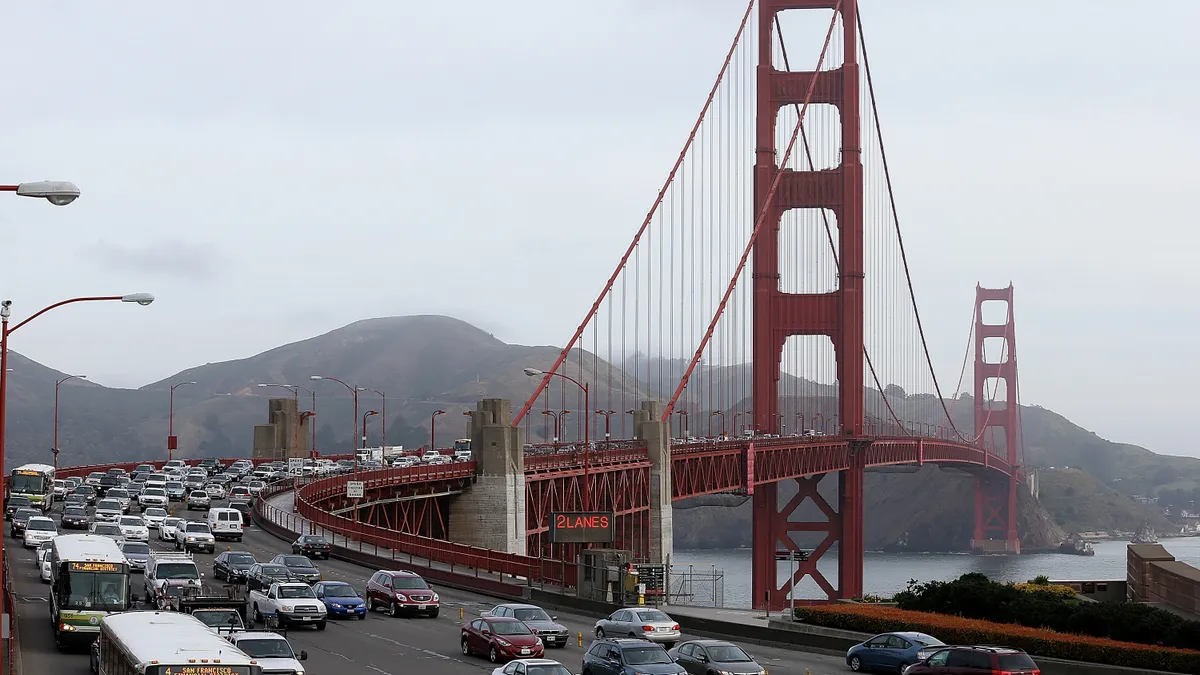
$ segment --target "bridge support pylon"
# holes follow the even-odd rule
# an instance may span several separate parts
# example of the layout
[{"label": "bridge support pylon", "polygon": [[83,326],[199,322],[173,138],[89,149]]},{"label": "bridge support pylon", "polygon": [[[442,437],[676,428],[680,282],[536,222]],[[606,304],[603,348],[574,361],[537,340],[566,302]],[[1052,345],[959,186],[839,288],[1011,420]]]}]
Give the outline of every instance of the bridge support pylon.
[{"label": "bridge support pylon", "polygon": [[449,534],[456,542],[508,553],[526,554],[526,489],[523,448],[523,428],[511,426],[511,403],[505,399],[483,399],[471,416],[471,446],[476,466],[475,483],[449,504]]},{"label": "bridge support pylon", "polygon": [[[991,289],[977,285],[976,299],[974,405],[975,431],[989,452],[1004,458],[1013,469],[1012,476],[985,475],[977,476],[975,488],[975,515],[972,550],[978,553],[997,553],[1020,554],[1021,546],[1017,525],[1018,517],[1017,483],[1021,472],[1021,439],[1013,307],[1013,287],[1011,283],[1007,288]],[[984,321],[983,304],[990,301],[1006,303],[1005,322],[990,325]],[[1003,340],[996,362],[986,361],[985,342],[989,337]],[[997,393],[1000,381],[1004,384],[1003,400]],[[1002,436],[1003,448],[994,447],[998,436]],[[990,380],[996,383],[991,389],[986,385]]]},{"label": "bridge support pylon", "polygon": [[[784,344],[791,336],[826,336],[831,340],[836,358],[839,403],[837,436],[850,439],[852,448],[861,446],[864,404],[864,288],[863,181],[857,0],[760,0],[757,17],[759,42],[754,183],[754,218],[764,218],[753,247],[753,415],[755,433],[780,433],[779,385]],[[746,482],[753,499],[752,607],[783,607],[794,581],[810,575],[832,600],[860,597],[863,583],[862,497],[864,477],[861,456],[840,473],[837,511],[816,491],[822,475],[797,479],[798,496],[781,506],[777,484]],[[784,212],[795,209],[820,209],[829,212],[837,226],[838,288],[823,293],[791,293],[781,290],[780,228]],[[807,104],[835,106],[840,114],[840,165],[830,169],[802,170],[779,166],[776,132],[780,108]],[[786,10],[836,10],[840,13],[834,44],[841,43],[841,65],[816,72],[783,71],[774,62],[775,15]],[[796,549],[792,531],[825,532],[825,538],[792,580],[780,585],[775,554],[778,548]],[[836,543],[838,559],[838,582],[835,588],[817,570],[816,561]],[[792,521],[803,503],[811,500],[825,517],[817,523]],[[753,448],[746,461],[749,474],[753,472]]]}]

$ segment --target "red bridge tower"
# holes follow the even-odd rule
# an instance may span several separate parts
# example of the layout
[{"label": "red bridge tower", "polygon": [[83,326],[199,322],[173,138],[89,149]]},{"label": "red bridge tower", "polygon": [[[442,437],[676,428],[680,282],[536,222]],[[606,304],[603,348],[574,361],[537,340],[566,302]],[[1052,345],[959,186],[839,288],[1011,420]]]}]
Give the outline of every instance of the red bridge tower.
[{"label": "red bridge tower", "polygon": [[[993,452],[1001,452],[1014,471],[1012,477],[1002,478],[991,472],[976,477],[975,504],[975,520],[972,547],[975,552],[1020,554],[1020,542],[1017,525],[1017,490],[1018,476],[1022,475],[1020,445],[1021,437],[1013,306],[1013,285],[1006,288],[990,289],[977,285],[975,338],[974,431],[987,448],[995,436],[991,430],[998,429],[1002,432],[1004,447],[1002,451],[988,447]],[[983,304],[989,301],[1003,301],[1006,307],[1005,320],[1001,325],[984,323]],[[985,362],[984,343],[987,338],[1003,339],[997,363]],[[986,383],[991,378],[1004,383],[1004,401],[988,400]],[[993,389],[992,398],[999,398]]]}]

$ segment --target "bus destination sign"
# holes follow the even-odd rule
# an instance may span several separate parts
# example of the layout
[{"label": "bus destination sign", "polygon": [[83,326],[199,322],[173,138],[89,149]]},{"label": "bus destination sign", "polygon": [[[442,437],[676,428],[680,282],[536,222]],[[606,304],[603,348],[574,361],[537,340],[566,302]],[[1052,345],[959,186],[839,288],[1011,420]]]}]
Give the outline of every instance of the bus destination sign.
[{"label": "bus destination sign", "polygon": [[69,563],[69,571],[86,572],[106,572],[121,573],[125,571],[120,564],[116,563],[102,562],[84,562],[74,561]]},{"label": "bus destination sign", "polygon": [[550,538],[551,543],[611,543],[614,538],[614,514],[610,512],[553,512],[551,515]]},{"label": "bus destination sign", "polygon": [[29,470],[15,470],[14,473],[16,475],[31,476],[39,476],[43,474],[37,471]]},{"label": "bus destination sign", "polygon": [[216,664],[159,665],[155,671],[153,666],[147,669],[147,674],[162,675],[251,675],[251,666],[245,665],[225,665]]}]

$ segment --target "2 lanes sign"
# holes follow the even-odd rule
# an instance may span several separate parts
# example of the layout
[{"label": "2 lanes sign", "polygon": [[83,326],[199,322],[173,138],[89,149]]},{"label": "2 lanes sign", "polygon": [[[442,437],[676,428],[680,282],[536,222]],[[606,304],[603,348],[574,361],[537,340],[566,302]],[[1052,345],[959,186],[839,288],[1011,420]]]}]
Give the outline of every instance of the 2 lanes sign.
[{"label": "2 lanes sign", "polygon": [[550,527],[550,542],[555,543],[611,543],[614,538],[614,512],[552,512]]}]

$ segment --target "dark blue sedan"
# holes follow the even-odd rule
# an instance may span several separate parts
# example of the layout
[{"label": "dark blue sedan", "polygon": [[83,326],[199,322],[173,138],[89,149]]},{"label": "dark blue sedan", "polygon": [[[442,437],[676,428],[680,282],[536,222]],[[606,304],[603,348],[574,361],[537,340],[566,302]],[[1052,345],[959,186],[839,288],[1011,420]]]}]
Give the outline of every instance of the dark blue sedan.
[{"label": "dark blue sedan", "polygon": [[317,598],[324,604],[330,617],[344,617],[364,619],[367,612],[367,607],[365,602],[354,587],[347,583],[334,581],[325,581],[315,584],[313,588]]},{"label": "dark blue sedan", "polygon": [[875,671],[892,672],[902,672],[909,665],[925,659],[945,643],[933,637],[919,632],[895,632],[877,635],[864,642],[850,648],[846,655],[846,661],[851,670],[857,672]]}]

